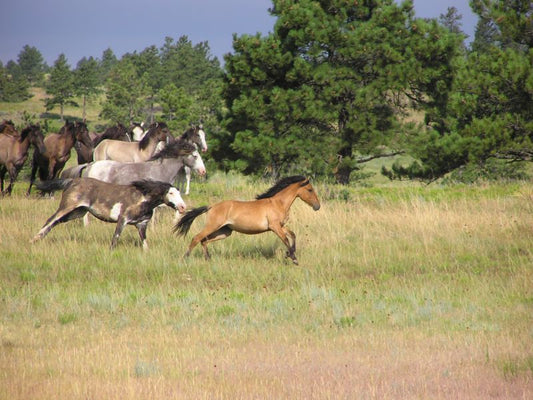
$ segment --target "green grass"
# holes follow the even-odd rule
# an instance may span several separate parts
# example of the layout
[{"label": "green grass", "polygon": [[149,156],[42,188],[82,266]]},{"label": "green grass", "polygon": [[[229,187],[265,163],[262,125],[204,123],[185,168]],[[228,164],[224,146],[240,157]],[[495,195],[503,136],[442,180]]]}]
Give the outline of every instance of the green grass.
[{"label": "green grass", "polygon": [[[533,193],[529,183],[447,187],[410,185],[366,188],[344,187],[315,183],[323,205],[317,213],[298,200],[293,206],[289,223],[297,235],[299,268],[284,257],[285,249],[273,234],[246,236],[237,234],[211,245],[212,260],[205,261],[199,248],[187,259],[181,258],[192,235],[183,240],[171,234],[173,212],[161,209],[148,230],[149,252],[142,251],[134,228],[126,228],[115,251],[108,250],[114,226],[93,219],[86,229],[78,220],[55,227],[45,239],[30,246],[29,240],[56,209],[59,199],[24,198],[24,182],[13,198],[0,199],[0,319],[0,398],[93,397],[158,398],[248,398],[252,397],[307,398],[349,397],[356,392],[371,398],[500,398],[527,397],[532,394],[533,250]],[[186,204],[193,207],[228,198],[250,199],[269,185],[236,175],[215,174],[206,182],[195,182]],[[200,217],[191,230],[196,233],[203,221]]]}]

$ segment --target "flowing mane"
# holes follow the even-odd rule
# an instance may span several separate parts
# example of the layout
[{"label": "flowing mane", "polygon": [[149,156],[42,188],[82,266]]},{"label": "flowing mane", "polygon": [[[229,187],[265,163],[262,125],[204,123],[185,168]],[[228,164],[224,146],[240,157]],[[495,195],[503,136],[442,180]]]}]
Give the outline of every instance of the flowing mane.
[{"label": "flowing mane", "polygon": [[299,182],[303,182],[307,183],[308,182],[307,178],[303,176],[298,175],[296,176],[286,177],[281,179],[273,186],[264,193],[256,196],[256,200],[268,198],[272,197],[290,185]]},{"label": "flowing mane", "polygon": [[140,180],[132,182],[132,186],[134,187],[144,195],[146,196],[154,193],[155,197],[160,197],[164,195],[164,193],[168,192],[172,186],[172,185],[166,182],[149,180]]},{"label": "flowing mane", "polygon": [[167,145],[158,153],[151,157],[149,161],[168,158],[175,158],[179,156],[184,153],[189,154],[196,150],[195,146],[187,142],[180,140],[174,142]]}]

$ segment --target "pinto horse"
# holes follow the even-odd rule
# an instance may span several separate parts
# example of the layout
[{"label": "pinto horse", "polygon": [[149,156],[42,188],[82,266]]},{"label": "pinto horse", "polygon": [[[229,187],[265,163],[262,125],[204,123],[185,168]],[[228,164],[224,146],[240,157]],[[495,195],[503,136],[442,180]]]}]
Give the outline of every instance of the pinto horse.
[{"label": "pinto horse", "polygon": [[38,150],[34,151],[32,163],[32,169],[30,179],[30,183],[26,194],[29,195],[37,173],[39,171],[39,177],[42,181],[52,179],[58,176],[71,156],[71,151],[77,141],[80,141],[86,144],[90,144],[90,139],[85,124],[82,123],[78,124],[67,121],[58,133],[49,134],[44,138],[45,151],[42,152]]},{"label": "pinto horse", "polygon": [[246,234],[257,234],[269,231],[274,232],[287,247],[286,257],[290,257],[294,264],[298,264],[296,256],[296,235],[292,231],[285,227],[291,205],[297,197],[301,199],[316,211],[320,209],[320,202],[314,189],[308,179],[302,176],[292,176],[280,180],[266,192],[257,196],[255,201],[239,201],[233,200],[223,201],[210,206],[206,206],[193,209],[184,214],[174,228],[174,232],[181,236],[185,236],[188,232],[194,219],[202,214],[207,213],[205,227],[193,238],[185,255],[187,257],[198,243],[202,243],[205,259],[211,258],[206,245],[211,242],[227,238],[235,231]]},{"label": "pinto horse", "polygon": [[181,212],[185,211],[186,206],[177,189],[168,183],[148,180],[136,181],[129,185],[116,185],[89,178],[78,178],[71,180],[57,180],[42,182],[36,186],[54,190],[64,189],[58,210],[48,219],[42,228],[32,240],[34,242],[42,238],[57,224],[80,218],[89,212],[97,218],[106,222],[116,222],[117,224],[111,243],[111,250],[115,247],[124,228],[128,224],[136,226],[142,243],[143,249],[147,250],[146,233],[147,225],[152,217],[154,208],[160,205],[165,204]]},{"label": "pinto horse", "polygon": [[[22,130],[20,134],[15,131],[11,131],[7,134],[0,134],[0,188],[2,195],[6,194],[11,195],[12,189],[15,181],[27,158],[30,145],[33,145],[38,151],[42,152],[46,151],[44,142],[44,138],[39,125],[31,125]],[[4,177],[6,172],[9,174],[10,182],[6,190],[4,190]]]},{"label": "pinto horse", "polygon": [[159,142],[166,142],[171,136],[169,129],[165,123],[153,123],[150,127],[147,133],[140,142],[128,142],[106,139],[99,143],[95,148],[93,154],[94,161],[111,160],[122,162],[144,162],[151,158],[154,154]]}]

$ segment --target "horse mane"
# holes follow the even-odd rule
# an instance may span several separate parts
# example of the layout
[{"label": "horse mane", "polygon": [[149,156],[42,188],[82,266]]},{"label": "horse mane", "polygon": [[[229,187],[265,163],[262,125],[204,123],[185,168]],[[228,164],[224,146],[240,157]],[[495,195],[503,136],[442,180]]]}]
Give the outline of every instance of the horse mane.
[{"label": "horse mane", "polygon": [[0,125],[0,133],[3,133],[5,129],[9,126],[10,127],[14,130],[15,130],[15,128],[14,124],[12,120],[4,120]]},{"label": "horse mane", "polygon": [[278,193],[282,190],[291,185],[298,182],[303,182],[300,186],[307,184],[308,180],[305,176],[297,175],[283,178],[277,181],[272,187],[262,194],[256,196],[256,200],[268,198],[272,197]]},{"label": "horse mane", "polygon": [[151,124],[148,131],[144,136],[139,143],[139,148],[142,150],[146,149],[149,144],[151,137],[155,135],[156,129],[160,128],[161,129],[167,129],[167,127],[166,123],[162,122],[156,122],[152,124]]},{"label": "horse mane", "polygon": [[39,130],[39,126],[34,124],[28,126],[21,131],[21,133],[19,141],[21,142],[25,140],[26,138],[32,131]]},{"label": "horse mane", "polygon": [[168,192],[172,185],[166,182],[149,180],[144,180],[134,181],[131,185],[145,196],[151,195],[157,197],[163,196],[164,194]]},{"label": "horse mane", "polygon": [[185,152],[186,154],[190,154],[196,150],[196,147],[192,144],[183,140],[179,139],[167,145],[159,152],[150,158],[149,161],[168,158],[174,158],[178,157],[181,153]]}]

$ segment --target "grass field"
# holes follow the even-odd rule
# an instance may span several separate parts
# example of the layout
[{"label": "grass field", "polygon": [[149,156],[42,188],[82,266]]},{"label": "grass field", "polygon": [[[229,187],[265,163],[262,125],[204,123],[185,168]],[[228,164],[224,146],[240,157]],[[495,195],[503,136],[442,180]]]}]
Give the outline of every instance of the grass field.
[{"label": "grass field", "polygon": [[[283,246],[273,234],[246,236],[237,234],[211,246],[212,261],[205,261],[198,247],[188,260],[181,259],[191,236],[180,240],[171,233],[173,212],[161,209],[148,230],[149,252],[141,251],[135,228],[126,228],[114,252],[108,248],[115,225],[93,220],[86,229],[78,220],[55,227],[45,239],[30,246],[29,241],[56,208],[60,199],[24,198],[26,183],[18,181],[14,197],[0,199],[0,399],[164,399],[240,399],[261,398],[292,399],[527,399],[533,397],[533,190],[529,183],[447,187],[423,186],[357,188],[315,184],[323,205],[317,213],[298,200],[292,207],[290,225],[298,236],[298,268],[285,258]],[[190,208],[226,198],[249,199],[269,186],[235,175],[214,174],[208,182],[195,182],[187,202]],[[191,227],[196,233],[203,218]]]}]

